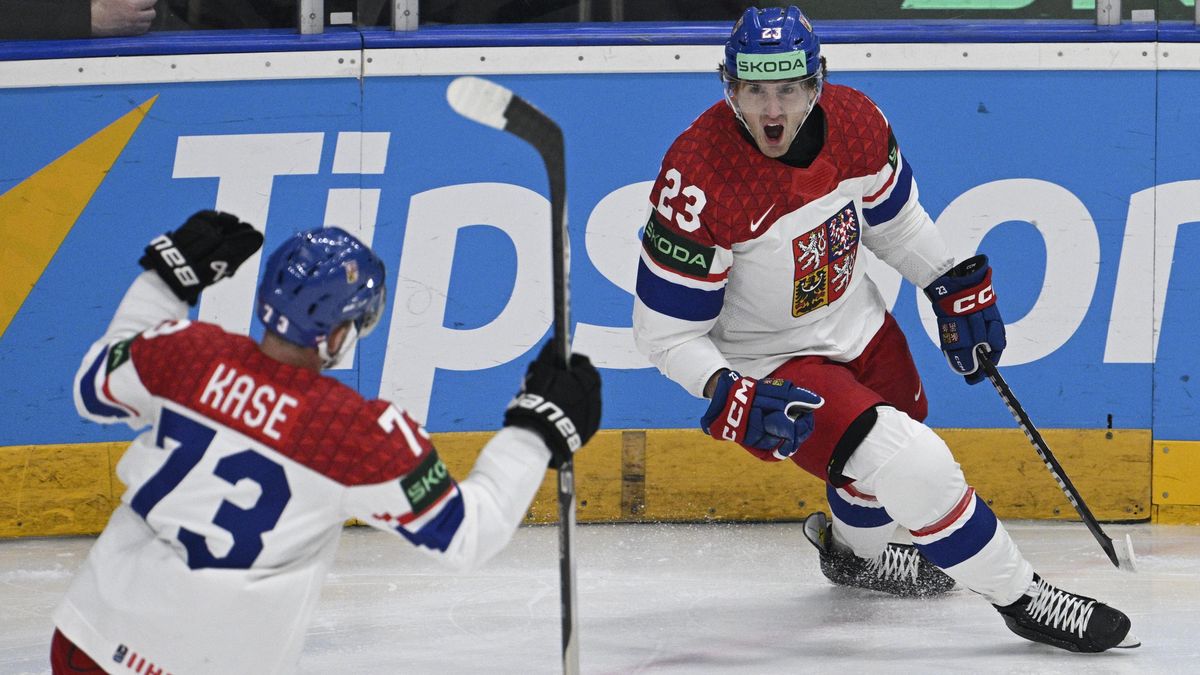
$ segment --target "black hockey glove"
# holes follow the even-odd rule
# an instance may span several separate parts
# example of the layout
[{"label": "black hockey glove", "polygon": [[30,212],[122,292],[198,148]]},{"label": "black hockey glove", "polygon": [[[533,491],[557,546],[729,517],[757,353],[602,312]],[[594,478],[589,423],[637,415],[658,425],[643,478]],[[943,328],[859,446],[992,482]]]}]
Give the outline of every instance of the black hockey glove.
[{"label": "black hockey glove", "polygon": [[227,213],[207,210],[195,213],[177,230],[156,237],[146,248],[138,263],[144,268],[156,272],[180,299],[195,305],[202,290],[222,279],[233,275],[237,268],[260,248],[263,242],[263,235],[250,225]]},{"label": "black hockey glove", "polygon": [[601,412],[601,381],[598,373],[587,356],[572,353],[570,369],[563,367],[548,341],[537,357],[529,366],[521,389],[509,404],[504,417],[504,425],[522,427],[538,433],[545,441],[552,454],[550,466],[557,469],[593,436],[599,427]]}]

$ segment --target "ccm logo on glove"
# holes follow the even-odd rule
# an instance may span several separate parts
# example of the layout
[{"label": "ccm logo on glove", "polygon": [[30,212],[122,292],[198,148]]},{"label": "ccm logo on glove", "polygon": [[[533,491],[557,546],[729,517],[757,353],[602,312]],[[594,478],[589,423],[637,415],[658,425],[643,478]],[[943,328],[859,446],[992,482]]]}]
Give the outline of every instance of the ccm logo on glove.
[{"label": "ccm logo on glove", "polygon": [[992,286],[990,285],[976,293],[972,294],[956,299],[952,304],[952,310],[957,314],[964,314],[976,309],[981,309],[994,303],[995,297]]},{"label": "ccm logo on glove", "polygon": [[717,378],[711,401],[701,420],[701,429],[715,438],[737,442],[762,460],[775,461],[789,458],[811,434],[814,427],[812,412],[824,404],[822,397],[782,379],[770,378],[759,380],[741,375],[735,371],[725,371]]},{"label": "ccm logo on glove", "polygon": [[534,412],[553,424],[566,442],[569,450],[573,453],[582,446],[582,441],[574,423],[559,406],[539,395],[533,393],[525,392],[518,395],[510,404],[510,408],[522,408]]},{"label": "ccm logo on glove", "polygon": [[738,442],[742,440],[739,436],[739,430],[744,438],[745,428],[743,424],[743,417],[747,412],[750,405],[751,395],[756,384],[753,379],[743,377],[738,379],[734,389],[731,393],[727,410],[726,423],[720,430],[720,435],[722,439]]},{"label": "ccm logo on glove", "polygon": [[942,349],[951,368],[964,376],[969,384],[975,384],[983,379],[976,356],[976,350],[981,349],[990,352],[993,363],[998,363],[1006,342],[1004,324],[996,305],[996,296],[992,283],[992,272],[985,255],[977,255],[959,264],[937,279],[926,290],[938,319],[939,335]]},{"label": "ccm logo on glove", "polygon": [[[960,316],[992,306],[995,302],[995,293],[990,280],[990,269],[986,279],[987,285],[981,288],[974,288],[958,295],[940,299],[938,303],[945,314],[949,315]],[[943,286],[938,286],[935,290],[940,295],[945,295],[950,292]]]}]

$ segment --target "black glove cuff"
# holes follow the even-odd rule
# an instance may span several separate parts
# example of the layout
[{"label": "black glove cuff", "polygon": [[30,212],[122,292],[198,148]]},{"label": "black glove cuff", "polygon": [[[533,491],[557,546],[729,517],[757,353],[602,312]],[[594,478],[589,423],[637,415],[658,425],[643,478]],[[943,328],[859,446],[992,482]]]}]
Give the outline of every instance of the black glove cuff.
[{"label": "black glove cuff", "polygon": [[987,266],[988,262],[986,255],[978,254],[957,264],[946,273],[945,276],[956,278],[966,277]]},{"label": "black glove cuff", "polygon": [[560,407],[536,394],[522,393],[516,397],[505,412],[504,425],[525,428],[540,435],[552,454],[550,466],[557,469],[564,460],[571,458],[573,454],[582,444],[582,440],[574,422]]},{"label": "black glove cuff", "polygon": [[140,266],[147,270],[156,272],[171,289],[177,297],[193,306],[198,302],[199,294],[204,286],[194,270],[168,233],[155,238],[144,250],[144,254],[138,261]]}]

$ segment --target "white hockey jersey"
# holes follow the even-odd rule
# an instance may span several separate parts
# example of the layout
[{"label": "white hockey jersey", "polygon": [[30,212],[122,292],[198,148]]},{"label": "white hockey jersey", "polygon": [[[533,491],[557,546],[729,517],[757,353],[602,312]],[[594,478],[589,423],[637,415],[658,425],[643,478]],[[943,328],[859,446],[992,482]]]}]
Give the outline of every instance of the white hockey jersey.
[{"label": "white hockey jersey", "polygon": [[886,119],[864,94],[848,87],[826,84],[820,103],[827,124],[822,149],[807,168],[794,167],[761,154],[742,134],[737,120],[725,102],[717,103],[699,117],[669,148],[650,196],[651,214],[643,234],[633,318],[634,337],[639,348],[663,373],[699,397],[710,376],[722,367],[762,378],[793,356],[816,355],[847,362],[860,355],[882,324],[886,306],[858,257],[862,244],[921,288],[953,266],[947,247],[920,203],[912,170],[899,151]]},{"label": "white hockey jersey", "polygon": [[470,477],[459,484],[450,476],[421,425],[384,401],[368,401],[333,379],[269,359],[248,337],[229,334],[214,325],[184,321],[187,309],[153,273],[146,272],[131,286],[107,334],[88,351],[76,379],[75,398],[81,416],[103,423],[124,422],[135,429],[150,427],[132,443],[116,469],[128,489],[53,617],[57,627],[101,666],[119,673],[277,673],[295,670],[306,630],[346,520],[352,517],[406,539],[459,568],[480,564],[507,544],[545,474],[550,453],[536,433],[506,427],[486,446]]}]

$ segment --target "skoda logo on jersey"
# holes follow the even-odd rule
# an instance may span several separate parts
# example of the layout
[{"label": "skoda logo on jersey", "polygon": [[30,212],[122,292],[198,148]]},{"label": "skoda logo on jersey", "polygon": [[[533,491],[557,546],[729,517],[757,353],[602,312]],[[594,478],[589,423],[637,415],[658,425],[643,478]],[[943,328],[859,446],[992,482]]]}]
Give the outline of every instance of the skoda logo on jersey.
[{"label": "skoda logo on jersey", "polygon": [[749,80],[777,80],[804,77],[809,74],[807,69],[806,54],[800,50],[791,52],[771,54],[753,54],[741,53],[737,54],[737,69],[739,78]]},{"label": "skoda logo on jersey", "polygon": [[694,276],[704,277],[707,273],[716,250],[712,247],[707,247],[691,241],[663,227],[652,213],[643,231],[643,246],[652,259],[665,267]]}]

